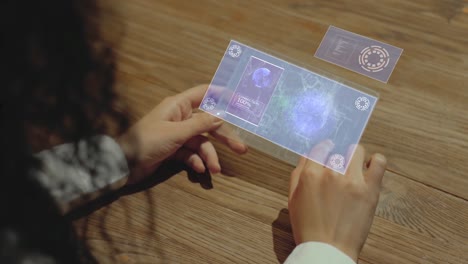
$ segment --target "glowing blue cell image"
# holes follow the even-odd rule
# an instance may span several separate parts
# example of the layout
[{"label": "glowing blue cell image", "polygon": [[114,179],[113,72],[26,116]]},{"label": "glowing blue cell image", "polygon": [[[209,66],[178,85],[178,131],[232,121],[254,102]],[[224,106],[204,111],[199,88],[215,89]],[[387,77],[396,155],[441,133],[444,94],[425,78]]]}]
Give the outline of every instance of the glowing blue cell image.
[{"label": "glowing blue cell image", "polygon": [[293,122],[295,130],[299,134],[307,137],[312,136],[316,132],[324,128],[329,118],[331,112],[332,106],[332,100],[326,95],[328,94],[318,91],[309,91],[300,96],[297,100],[291,112],[291,118]]},{"label": "glowing blue cell image", "polygon": [[269,86],[271,82],[271,72],[269,69],[265,68],[260,68],[256,70],[255,70],[252,76],[252,80],[257,88],[265,88]]}]

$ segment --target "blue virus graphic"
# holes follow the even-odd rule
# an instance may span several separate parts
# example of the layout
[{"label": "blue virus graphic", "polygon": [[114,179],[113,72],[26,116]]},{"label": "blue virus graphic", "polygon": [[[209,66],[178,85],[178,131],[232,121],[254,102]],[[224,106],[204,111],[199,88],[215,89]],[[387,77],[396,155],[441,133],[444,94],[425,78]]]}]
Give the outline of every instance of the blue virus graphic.
[{"label": "blue virus graphic", "polygon": [[299,134],[306,137],[310,137],[314,135],[318,131],[322,129],[326,126],[331,112],[332,107],[332,103],[330,98],[324,92],[314,91],[309,91],[297,99],[295,107],[293,109],[291,116],[295,130]]},{"label": "blue virus graphic", "polygon": [[256,70],[255,70],[252,76],[252,80],[257,88],[265,88],[269,86],[271,81],[271,72],[269,69],[265,68],[260,68]]}]

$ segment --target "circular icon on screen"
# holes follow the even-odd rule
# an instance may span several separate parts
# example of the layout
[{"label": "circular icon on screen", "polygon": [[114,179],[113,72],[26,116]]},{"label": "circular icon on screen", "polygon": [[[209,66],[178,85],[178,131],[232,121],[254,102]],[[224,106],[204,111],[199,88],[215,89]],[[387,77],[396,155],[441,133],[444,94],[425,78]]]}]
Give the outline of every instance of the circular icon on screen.
[{"label": "circular icon on screen", "polygon": [[355,101],[355,106],[358,110],[363,111],[367,110],[369,108],[370,104],[370,102],[368,98],[366,97],[358,97]]},{"label": "circular icon on screen", "polygon": [[235,58],[239,57],[242,53],[242,49],[239,45],[235,44],[229,47],[228,52],[231,57]]},{"label": "circular icon on screen", "polygon": [[265,88],[269,86],[271,81],[271,72],[269,69],[265,68],[260,68],[256,70],[255,70],[252,76],[252,80],[257,88]]},{"label": "circular icon on screen", "polygon": [[216,102],[213,98],[209,97],[208,97],[203,101],[202,105],[202,109],[209,111],[213,110],[216,106]]},{"label": "circular icon on screen", "polygon": [[387,50],[380,46],[373,45],[365,48],[362,50],[359,56],[359,63],[362,69],[369,72],[379,72],[386,68],[390,61],[390,56]]},{"label": "circular icon on screen", "polygon": [[343,169],[344,167],[345,162],[345,158],[341,155],[339,154],[335,154],[331,156],[329,160],[329,166],[334,169]]}]

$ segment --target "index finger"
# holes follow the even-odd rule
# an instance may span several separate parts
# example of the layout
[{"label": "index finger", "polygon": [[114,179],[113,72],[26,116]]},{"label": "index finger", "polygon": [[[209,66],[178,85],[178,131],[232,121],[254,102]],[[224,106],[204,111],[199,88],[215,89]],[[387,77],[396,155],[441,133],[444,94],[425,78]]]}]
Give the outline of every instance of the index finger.
[{"label": "index finger", "polygon": [[369,168],[368,169],[365,174],[366,180],[376,188],[379,189],[380,185],[381,185],[382,179],[386,169],[387,163],[386,157],[381,154],[374,154],[371,159]]},{"label": "index finger", "polygon": [[230,149],[239,154],[243,154],[247,152],[248,147],[243,143],[243,141],[233,129],[224,123],[224,124],[219,127],[219,128],[215,130],[210,132],[210,133],[214,138],[230,148]]},{"label": "index finger", "polygon": [[313,147],[304,166],[304,170],[312,171],[319,174],[324,170],[324,164],[326,164],[326,161],[330,153],[334,147],[335,146],[333,142],[334,141],[332,141],[328,139],[319,143]]},{"label": "index finger", "polygon": [[352,158],[351,159],[347,170],[346,175],[350,176],[355,179],[361,180],[365,179],[363,177],[363,167],[365,156],[365,150],[363,146],[361,145],[352,145],[349,147],[348,154],[348,159]]}]

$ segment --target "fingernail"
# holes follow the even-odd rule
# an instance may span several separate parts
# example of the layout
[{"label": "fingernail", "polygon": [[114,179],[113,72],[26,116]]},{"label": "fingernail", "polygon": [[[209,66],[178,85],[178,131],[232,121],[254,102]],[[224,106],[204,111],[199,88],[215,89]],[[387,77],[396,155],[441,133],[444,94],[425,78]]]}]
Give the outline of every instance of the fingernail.
[{"label": "fingernail", "polygon": [[212,116],[213,120],[213,125],[218,126],[216,125],[221,125],[223,122],[223,120],[218,118],[214,116]]},{"label": "fingernail", "polygon": [[248,151],[248,146],[244,144],[241,144],[243,148],[243,151],[244,153]]},{"label": "fingernail", "polygon": [[381,154],[378,153],[374,155],[374,159],[375,161],[383,166],[386,166],[387,162],[387,160],[385,156]]},{"label": "fingernail", "polygon": [[221,167],[218,163],[217,165],[215,165],[210,168],[209,167],[209,172],[213,174],[216,174],[221,172]]},{"label": "fingernail", "polygon": [[330,149],[334,148],[335,145],[332,140],[328,139],[325,141],[324,142],[324,147],[328,150],[332,150]]}]

